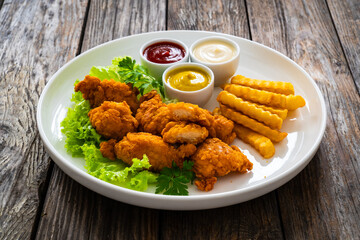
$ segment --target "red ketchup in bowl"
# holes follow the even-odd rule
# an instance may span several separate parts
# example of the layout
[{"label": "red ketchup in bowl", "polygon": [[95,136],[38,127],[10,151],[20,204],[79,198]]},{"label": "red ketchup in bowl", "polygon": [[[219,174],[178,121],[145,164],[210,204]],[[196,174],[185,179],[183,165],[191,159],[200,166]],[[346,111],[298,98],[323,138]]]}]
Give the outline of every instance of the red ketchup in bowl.
[{"label": "red ketchup in bowl", "polygon": [[150,61],[156,63],[162,64],[173,63],[179,61],[185,57],[185,49],[181,46],[175,43],[169,42],[159,42],[146,47],[143,53],[144,57]]}]

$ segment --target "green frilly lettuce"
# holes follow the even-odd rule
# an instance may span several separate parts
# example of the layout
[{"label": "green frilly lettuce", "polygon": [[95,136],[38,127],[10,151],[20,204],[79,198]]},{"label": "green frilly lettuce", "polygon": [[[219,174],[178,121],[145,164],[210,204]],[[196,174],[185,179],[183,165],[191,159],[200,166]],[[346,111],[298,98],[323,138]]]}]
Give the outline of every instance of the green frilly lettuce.
[{"label": "green frilly lettuce", "polygon": [[85,143],[91,145],[99,146],[101,139],[101,135],[99,135],[91,125],[88,115],[90,108],[89,102],[83,99],[81,92],[75,92],[72,96],[71,100],[74,104],[73,107],[68,109],[67,115],[61,123],[62,133],[66,136],[65,143],[65,147],[69,153],[71,153],[73,157],[82,157],[84,156],[83,152],[81,148]]},{"label": "green frilly lettuce", "polygon": [[68,109],[67,115],[61,123],[62,133],[66,136],[65,143],[65,147],[70,154],[74,157],[83,157],[85,160],[85,167],[88,173],[104,181],[127,188],[140,191],[145,191],[150,183],[155,183],[158,175],[147,170],[151,167],[151,166],[146,155],[144,155],[142,160],[135,158],[132,165],[130,167],[120,160],[113,161],[103,157],[99,149],[100,143],[102,141],[101,137],[92,126],[87,113],[91,110],[89,102],[83,99],[81,92],[75,92],[72,96],[71,101],[73,102],[73,106]]},{"label": "green frilly lettuce", "polygon": [[121,161],[113,161],[106,158],[102,156],[100,150],[93,145],[86,145],[81,146],[85,156],[86,163],[85,167],[90,175],[94,176],[104,181],[120,186],[135,190],[141,191],[145,191],[148,187],[148,183],[155,183],[157,179],[157,174],[156,174],[144,169],[149,169],[151,165],[146,155],[145,154],[141,160],[136,158],[132,159],[133,163],[131,166],[127,166],[126,164]]}]

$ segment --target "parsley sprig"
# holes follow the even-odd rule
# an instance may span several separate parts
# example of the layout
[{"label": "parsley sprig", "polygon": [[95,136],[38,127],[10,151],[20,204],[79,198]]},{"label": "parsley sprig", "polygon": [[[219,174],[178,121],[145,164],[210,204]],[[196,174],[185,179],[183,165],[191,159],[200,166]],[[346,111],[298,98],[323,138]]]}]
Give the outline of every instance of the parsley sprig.
[{"label": "parsley sprig", "polygon": [[121,77],[125,83],[131,83],[135,87],[139,89],[141,95],[143,95],[150,91],[154,89],[158,91],[163,99],[165,99],[164,87],[161,79],[156,79],[150,75],[147,69],[141,65],[137,64],[135,60],[128,56],[125,56],[119,60],[118,65],[118,73]]},{"label": "parsley sprig", "polygon": [[178,167],[175,162],[172,162],[172,168],[164,167],[160,173],[159,177],[157,178],[157,182],[155,194],[162,193],[165,195],[188,195],[188,188],[187,183],[193,183],[195,176],[194,172],[191,170],[194,163],[191,161],[183,161],[183,167],[181,168]]}]

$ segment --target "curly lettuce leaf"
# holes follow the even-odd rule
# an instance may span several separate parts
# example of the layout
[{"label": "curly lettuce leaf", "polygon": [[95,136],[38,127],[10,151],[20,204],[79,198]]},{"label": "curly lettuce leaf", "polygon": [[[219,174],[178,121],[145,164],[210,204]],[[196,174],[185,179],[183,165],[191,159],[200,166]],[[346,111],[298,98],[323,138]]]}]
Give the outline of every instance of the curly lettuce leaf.
[{"label": "curly lettuce leaf", "polygon": [[71,101],[74,103],[73,107],[68,109],[67,115],[61,123],[61,132],[66,136],[65,143],[65,147],[69,153],[71,153],[73,157],[84,157],[83,152],[81,148],[84,144],[92,144],[99,147],[101,136],[95,130],[91,125],[88,115],[90,108],[89,102],[83,99],[81,92],[77,92],[72,95]]},{"label": "curly lettuce leaf", "polygon": [[98,66],[93,66],[90,71],[88,75],[93,76],[99,78],[100,80],[109,79],[107,80],[112,79],[119,82],[123,82],[122,81],[119,74],[117,73],[117,69],[113,68],[115,67],[111,65],[106,67]]},{"label": "curly lettuce leaf", "polygon": [[140,95],[141,96],[155,89],[160,95],[165,103],[176,103],[178,99],[169,99],[165,97],[165,90],[161,78],[157,79],[150,75],[147,68],[137,63],[132,57],[128,56],[123,57],[116,57],[112,60],[112,64],[106,67],[100,66],[93,66],[90,71],[88,75],[99,78],[101,80],[108,79],[112,79],[119,82],[130,83],[135,87],[139,89]]},{"label": "curly lettuce leaf", "polygon": [[142,160],[135,158],[134,157],[132,166],[128,166],[121,161],[113,161],[103,157],[100,151],[97,147],[93,145],[89,145],[85,144],[82,148],[83,152],[84,152],[86,164],[85,167],[89,174],[102,180],[110,183],[116,185],[139,191],[145,191],[150,183],[155,183],[157,178],[157,174],[151,172],[145,169],[149,169],[151,166],[148,159],[146,155],[144,155]]}]

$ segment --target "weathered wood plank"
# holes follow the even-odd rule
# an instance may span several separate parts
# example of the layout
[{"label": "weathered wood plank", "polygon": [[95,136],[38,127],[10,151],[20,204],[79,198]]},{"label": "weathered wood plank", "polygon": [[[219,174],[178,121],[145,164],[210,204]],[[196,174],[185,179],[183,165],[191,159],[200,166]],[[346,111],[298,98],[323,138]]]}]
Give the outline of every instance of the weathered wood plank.
[{"label": "weathered wood plank", "polygon": [[189,238],[194,239],[283,239],[280,227],[277,202],[273,199],[276,199],[275,192],[273,192],[254,200],[228,207],[203,211],[184,211],[180,212],[172,211],[163,211],[161,215],[161,228],[160,235],[161,239],[185,239]]},{"label": "weathered wood plank", "polygon": [[[244,203],[224,208],[204,211],[175,212],[171,211],[162,211],[160,216],[161,222],[161,229],[160,233],[162,239],[185,239],[190,236],[193,239],[282,239],[282,231],[278,212],[278,208],[275,194],[271,193],[257,199]],[[250,36],[246,13],[245,5],[243,1],[192,1],[169,1],[168,6],[168,29],[186,29],[216,31],[235,35],[247,38],[251,37]]]},{"label": "weathered wood plank", "polygon": [[50,161],[48,156],[45,152],[37,131],[36,120],[36,107],[41,92],[50,76],[69,59],[75,56],[78,46],[79,33],[81,30],[86,6],[86,2],[69,1],[4,1],[0,14],[0,147],[0,239],[25,239],[30,237],[36,226],[36,220],[39,206],[43,198]]},{"label": "weathered wood plank", "polygon": [[168,5],[168,30],[202,30],[226,33],[245,38],[250,38],[249,34],[246,10],[245,8],[244,1],[221,1],[209,0],[203,1],[169,0]]},{"label": "weathered wood plank", "polygon": [[284,53],[301,65],[314,79],[317,83],[324,96],[328,113],[327,126],[324,138],[316,155],[309,165],[293,180],[278,190],[282,220],[284,227],[285,237],[289,239],[352,239],[360,233],[359,223],[360,189],[359,184],[360,168],[358,160],[360,156],[360,144],[359,115],[360,99],[352,78],[325,1],[300,1],[294,0],[281,2],[269,0],[260,2],[248,1],[248,9],[253,40],[260,42]]},{"label": "weathered wood plank", "polygon": [[[37,239],[158,239],[158,211],[132,206],[115,201],[99,195],[83,187],[64,174],[56,165],[50,183],[50,189],[45,200],[44,209],[40,220]],[[143,32],[159,30],[165,30],[165,12],[166,4],[164,0],[156,1],[99,1],[91,1],[81,50],[82,52],[104,42],[120,37]],[[71,223],[65,225],[62,223]]]},{"label": "weathered wood plank", "polygon": [[158,216],[156,210],[145,209],[121,203],[102,196],[82,186],[66,175],[55,165],[50,185],[45,202],[44,208],[41,215],[41,219],[36,237],[36,239],[136,239],[157,239],[158,229]]},{"label": "weathered wood plank", "polygon": [[358,92],[360,95],[360,47],[360,2],[351,0],[327,0],[328,6],[330,10],[332,18],[334,22],[337,33],[340,39],[341,45],[343,49],[354,80],[357,87]]},{"label": "weathered wood plank", "polygon": [[92,1],[90,6],[89,19],[85,32],[82,51],[85,51],[93,47],[105,42],[122,37],[139,33],[166,30],[166,25],[165,19],[166,13],[166,1],[162,0],[140,1],[141,0],[131,1],[127,0],[123,1],[98,1]]}]

